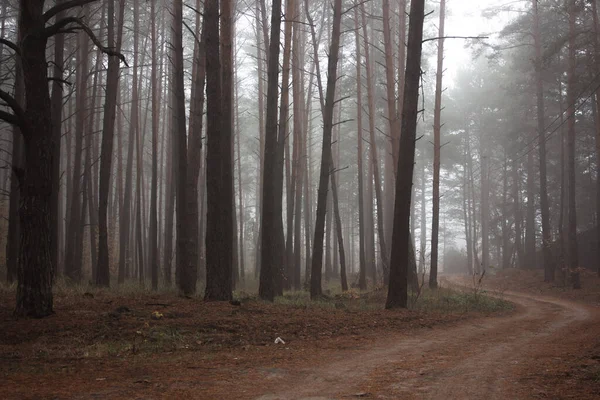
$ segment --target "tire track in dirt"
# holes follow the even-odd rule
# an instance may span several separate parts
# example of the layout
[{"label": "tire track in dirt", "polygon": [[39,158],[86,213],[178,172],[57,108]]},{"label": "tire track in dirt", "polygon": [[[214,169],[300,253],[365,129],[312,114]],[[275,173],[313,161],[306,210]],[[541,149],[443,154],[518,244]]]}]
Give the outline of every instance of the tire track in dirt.
[{"label": "tire track in dirt", "polygon": [[509,292],[504,292],[502,297],[517,304],[517,312],[510,316],[469,321],[450,328],[421,331],[410,335],[384,339],[370,349],[341,354],[326,364],[314,368],[309,365],[300,370],[286,372],[285,376],[280,377],[282,390],[276,393],[264,394],[258,400],[297,399],[313,400],[370,397],[386,399],[509,399],[531,398],[531,388],[524,385],[520,378],[523,365],[531,365],[532,357],[551,355],[553,350],[551,343],[566,331],[583,330],[585,323],[598,318],[598,312],[590,307],[552,298]]}]

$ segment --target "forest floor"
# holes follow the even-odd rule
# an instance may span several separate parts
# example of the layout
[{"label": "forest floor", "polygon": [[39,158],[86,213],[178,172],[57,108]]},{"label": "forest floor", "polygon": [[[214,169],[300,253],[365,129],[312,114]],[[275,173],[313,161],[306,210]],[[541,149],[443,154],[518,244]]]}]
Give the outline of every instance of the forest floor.
[{"label": "forest floor", "polygon": [[[536,271],[485,277],[483,285],[456,277],[442,281],[445,288],[423,294],[409,310],[383,311],[384,290],[336,295],[318,302],[309,302],[305,294],[289,294],[271,305],[239,292],[240,304],[206,303],[200,298],[180,298],[171,293],[117,292],[87,289],[57,289],[54,316],[40,320],[14,320],[11,315],[15,289],[0,289],[0,393],[6,399],[259,399],[428,398],[461,399],[598,398],[600,394],[600,281],[593,275],[584,277],[584,290],[575,292],[541,283]],[[469,287],[462,292],[446,288],[458,284]],[[279,337],[286,343],[274,343]]]}]

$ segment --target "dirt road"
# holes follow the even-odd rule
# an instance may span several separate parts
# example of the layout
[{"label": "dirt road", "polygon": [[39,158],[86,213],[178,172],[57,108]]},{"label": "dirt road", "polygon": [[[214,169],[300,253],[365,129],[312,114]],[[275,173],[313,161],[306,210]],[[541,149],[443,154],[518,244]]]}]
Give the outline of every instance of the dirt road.
[{"label": "dirt road", "polygon": [[[418,332],[418,336],[383,338],[372,348],[351,353],[345,351],[316,369],[308,365],[299,371],[278,371],[274,377],[280,380],[281,391],[260,395],[259,400],[292,399],[334,399],[351,398],[414,399],[521,399],[547,397],[542,384],[531,377],[543,375],[549,368],[548,360],[557,360],[581,352],[581,345],[597,338],[599,314],[595,308],[552,298],[507,292],[502,296],[518,305],[517,312],[510,316],[465,322],[457,326]],[[595,393],[588,398],[598,398]]]}]

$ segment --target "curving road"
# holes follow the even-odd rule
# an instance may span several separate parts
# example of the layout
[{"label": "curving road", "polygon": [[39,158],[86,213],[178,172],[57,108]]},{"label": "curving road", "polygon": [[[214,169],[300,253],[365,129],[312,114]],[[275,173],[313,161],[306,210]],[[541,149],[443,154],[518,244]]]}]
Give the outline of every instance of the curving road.
[{"label": "curving road", "polygon": [[591,326],[597,326],[598,316],[597,310],[583,305],[551,298],[509,292],[505,292],[502,297],[517,304],[517,312],[507,317],[489,318],[466,322],[450,328],[438,328],[419,332],[418,336],[403,336],[383,340],[369,349],[341,355],[325,365],[314,368],[310,366],[294,371],[288,371],[282,382],[286,388],[277,393],[266,393],[258,400],[293,399],[332,399],[355,398],[407,399],[526,399],[534,397],[532,386],[523,381],[523,373],[538,369],[544,371],[543,360],[558,355],[558,343],[564,353],[564,343],[570,341],[575,352],[579,341],[591,339],[595,334]]}]

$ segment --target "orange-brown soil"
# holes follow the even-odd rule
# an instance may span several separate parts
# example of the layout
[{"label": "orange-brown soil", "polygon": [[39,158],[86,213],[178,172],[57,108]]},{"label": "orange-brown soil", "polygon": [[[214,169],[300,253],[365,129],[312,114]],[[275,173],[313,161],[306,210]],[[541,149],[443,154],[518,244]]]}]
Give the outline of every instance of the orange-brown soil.
[{"label": "orange-brown soil", "polygon": [[[392,399],[459,399],[600,398],[600,314],[595,304],[566,300],[553,293],[509,292],[501,288],[501,296],[517,304],[516,311],[489,315],[479,313],[451,311],[444,312],[392,311],[374,309],[384,296],[380,294],[371,299],[334,299],[330,306],[308,307],[302,303],[269,304],[249,299],[238,305],[223,303],[206,303],[199,299],[185,299],[166,294],[125,296],[100,292],[93,296],[57,295],[54,316],[40,320],[12,320],[12,292],[0,294],[0,391],[5,399],[161,399],[337,399],[358,397]],[[484,281],[491,289],[501,277],[503,284],[513,278],[502,276]],[[274,344],[276,337],[282,338],[286,343]]]}]

